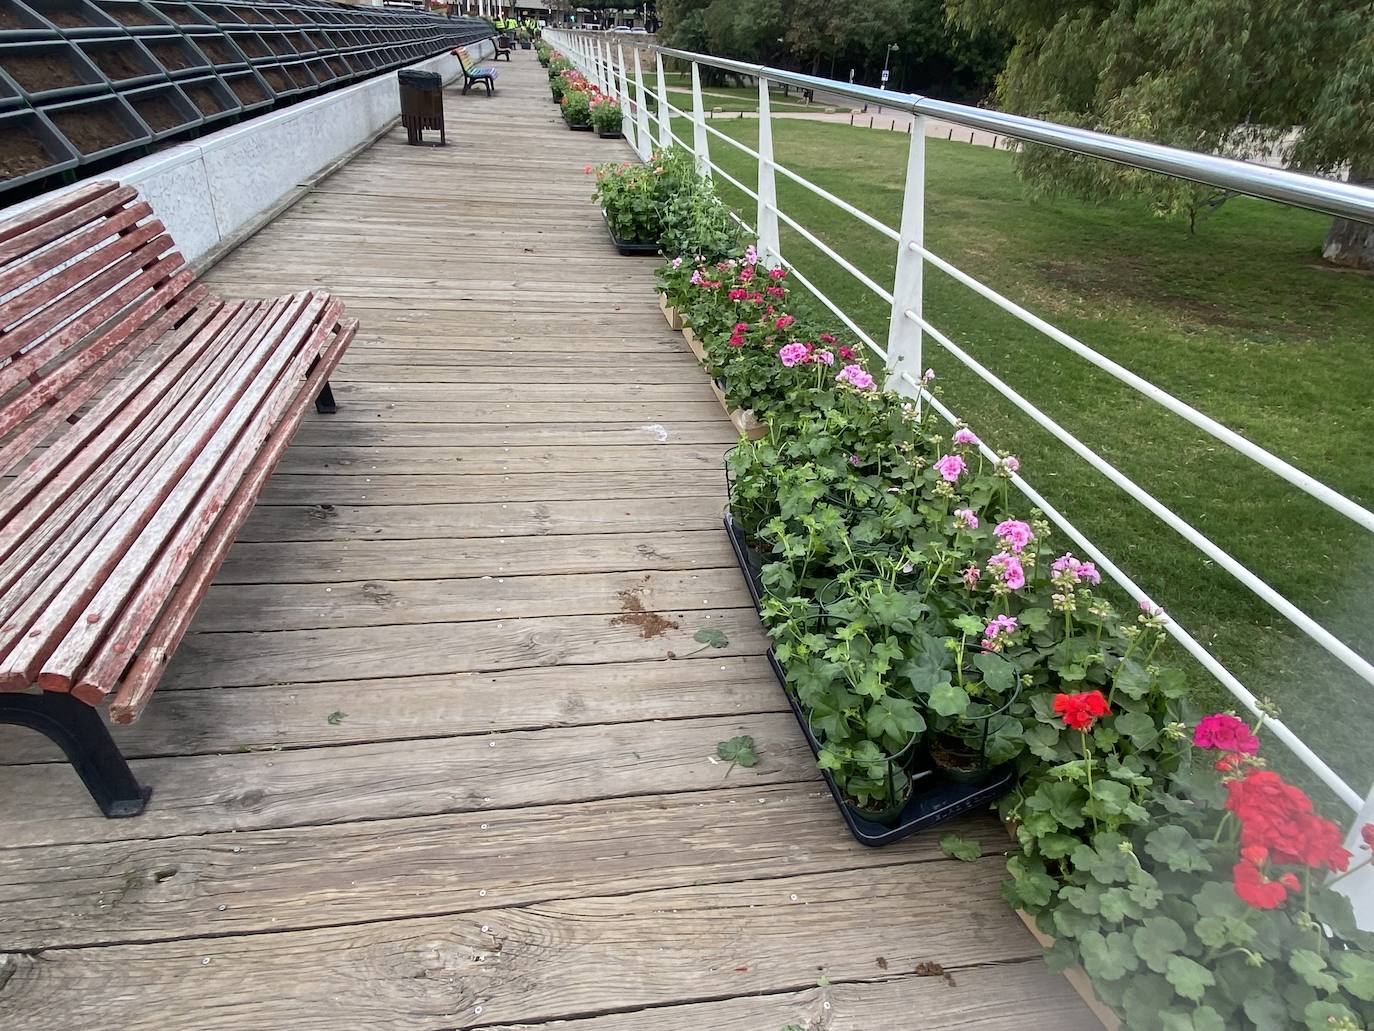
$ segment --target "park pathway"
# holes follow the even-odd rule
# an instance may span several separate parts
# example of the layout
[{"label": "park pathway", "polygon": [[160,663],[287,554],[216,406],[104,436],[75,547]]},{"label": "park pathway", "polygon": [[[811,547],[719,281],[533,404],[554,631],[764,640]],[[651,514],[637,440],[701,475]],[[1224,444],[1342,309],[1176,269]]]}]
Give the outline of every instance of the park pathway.
[{"label": "park pathway", "polygon": [[[447,91],[448,148],[410,148],[394,129],[215,267],[209,282],[228,294],[273,294],[317,285],[339,293],[363,327],[335,380],[338,415],[308,418],[234,549],[144,720],[118,734],[154,798],[139,819],[101,820],[72,774],[36,735],[0,727],[0,1026],[8,1031],[557,1028],[561,1031],[866,1031],[1095,1026],[999,896],[1004,838],[991,817],[959,824],[993,855],[967,865],[944,858],[933,834],[869,851],[849,839],[762,656],[766,644],[721,529],[721,458],[734,436],[687,348],[656,309],[650,260],[616,257],[607,242],[582,165],[627,154],[622,144],[563,129],[531,52],[516,52],[493,98]],[[749,770],[714,761],[716,743],[742,733],[754,736],[762,761]],[[730,643],[718,651],[692,641],[704,627],[722,631]]]}]

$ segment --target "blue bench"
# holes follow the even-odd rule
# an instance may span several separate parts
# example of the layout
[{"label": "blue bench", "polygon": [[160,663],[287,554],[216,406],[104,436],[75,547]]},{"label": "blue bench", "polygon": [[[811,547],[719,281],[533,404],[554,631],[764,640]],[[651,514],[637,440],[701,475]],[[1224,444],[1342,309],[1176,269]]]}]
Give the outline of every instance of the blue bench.
[{"label": "blue bench", "polygon": [[465,47],[460,47],[453,50],[452,54],[458,58],[464,78],[464,84],[461,92],[466,95],[473,86],[480,84],[485,86],[488,97],[492,95],[497,72],[495,67],[473,65]]}]

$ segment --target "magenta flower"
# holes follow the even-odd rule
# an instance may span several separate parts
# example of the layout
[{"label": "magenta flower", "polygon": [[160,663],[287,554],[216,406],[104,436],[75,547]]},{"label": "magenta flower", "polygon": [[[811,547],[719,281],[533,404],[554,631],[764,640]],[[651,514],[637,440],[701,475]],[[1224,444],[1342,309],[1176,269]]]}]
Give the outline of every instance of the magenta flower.
[{"label": "magenta flower", "polygon": [[1087,582],[1097,586],[1101,581],[1101,575],[1093,563],[1089,562],[1079,563],[1075,570],[1076,575],[1081,582]]},{"label": "magenta flower", "polygon": [[837,339],[834,335],[827,332],[819,333],[819,341],[828,345],[833,345],[837,343]]},{"label": "magenta flower", "polygon": [[680,268],[683,262],[682,256],[679,256],[674,258],[670,264],[673,269],[676,270]]},{"label": "magenta flower", "polygon": [[733,328],[733,332],[737,334],[742,334],[747,332],[750,327],[748,323],[742,322],[737,322]]},{"label": "magenta flower", "polygon": [[795,317],[785,314],[776,318],[775,327],[780,330],[788,328],[795,322]]},{"label": "magenta flower", "polygon": [[959,427],[953,435],[953,443],[957,445],[975,445],[979,443],[979,439],[967,427]]},{"label": "magenta flower", "polygon": [[768,296],[776,300],[780,300],[784,298],[786,294],[786,289],[776,286],[765,287],[765,291]]},{"label": "magenta flower", "polygon": [[[841,358],[846,361],[853,361],[856,355],[854,350],[847,346],[840,346],[838,350]],[[822,335],[823,340],[826,335]]]},{"label": "magenta flower", "polygon": [[967,470],[967,465],[961,456],[951,454],[941,457],[935,464],[935,468],[946,482],[955,482]]},{"label": "magenta flower", "polygon": [[703,281],[703,277],[700,269],[694,270],[690,279],[690,284],[699,286]]},{"label": "magenta flower", "polygon": [[850,364],[843,367],[836,377],[837,382],[847,383],[859,390],[872,390],[875,386],[875,382],[872,376],[865,371],[859,364]]},{"label": "magenta flower", "polygon": [[748,265],[752,266],[758,263],[758,253],[756,247],[751,243],[746,249],[744,257],[744,262]]},{"label": "magenta flower", "polygon": [[779,358],[784,366],[790,368],[806,360],[807,356],[807,349],[805,345],[800,343],[793,343],[783,346],[778,352]]},{"label": "magenta flower", "polygon": [[828,350],[821,349],[813,352],[808,359],[828,366],[832,366],[835,359],[833,354]]},{"label": "magenta flower", "polygon": [[740,272],[738,277],[740,282],[745,283],[749,283],[753,281],[755,274],[752,267],[746,267]]},{"label": "magenta flower", "polygon": [[999,575],[1002,583],[1011,590],[1017,590],[1025,586],[1026,581],[1023,567],[1019,558],[1015,555],[1002,551],[987,561],[988,568]]},{"label": "magenta flower", "polygon": [[996,652],[1000,652],[1005,645],[1009,643],[1009,638],[1018,628],[1017,620],[1011,616],[1003,614],[997,616],[987,624],[981,644],[984,649]]},{"label": "magenta flower", "polygon": [[1006,474],[1013,474],[1018,472],[1020,467],[1019,460],[1015,455],[1005,455],[998,463],[998,469]]},{"label": "magenta flower", "polygon": [[736,347],[742,347],[745,342],[745,337],[737,332],[730,337],[728,341],[729,346]]},{"label": "magenta flower", "polygon": [[1196,727],[1193,744],[1199,748],[1212,749],[1233,753],[1255,754],[1258,750],[1259,742],[1246,724],[1235,716],[1225,713],[1216,713],[1202,718]]},{"label": "magenta flower", "polygon": [[783,268],[779,267],[771,269],[769,274],[771,279],[776,280],[781,280],[785,278],[788,272]]},{"label": "magenta flower", "polygon": [[854,454],[850,454],[848,459],[851,465],[856,467],[861,464],[861,460],[858,455]]},{"label": "magenta flower", "polygon": [[995,533],[1000,543],[1006,548],[1010,548],[1013,552],[1020,554],[1029,543],[1035,538],[1031,528],[1027,523],[1017,520],[1006,520],[996,526]]},{"label": "magenta flower", "polygon": [[964,527],[969,530],[975,530],[979,528],[980,522],[977,516],[971,508],[961,508],[955,510],[953,514],[958,522]]},{"label": "magenta flower", "polygon": [[747,295],[747,291],[745,289],[736,287],[730,290],[727,295],[730,301],[739,301],[745,299]]}]

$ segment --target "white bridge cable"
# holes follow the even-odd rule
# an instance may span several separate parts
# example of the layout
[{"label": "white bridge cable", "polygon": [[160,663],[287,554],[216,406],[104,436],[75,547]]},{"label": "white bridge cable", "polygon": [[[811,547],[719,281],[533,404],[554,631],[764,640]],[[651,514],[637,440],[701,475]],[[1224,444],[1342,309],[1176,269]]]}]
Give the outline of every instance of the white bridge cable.
[{"label": "white bridge cable", "polygon": [[[1018,474],[1012,474],[1011,481],[1032,505],[1040,509],[1055,524],[1105,573],[1116,582],[1136,601],[1152,601],[1140,587],[1070,521]],[[1358,813],[1362,808],[1364,799],[1278,718],[1264,717],[1264,729],[1283,743],[1299,760],[1346,804]],[[1232,673],[1174,619],[1168,617],[1164,629],[1255,716],[1262,716],[1258,700]],[[962,421],[908,373],[904,372],[900,376],[921,395],[951,425],[963,425]],[[980,440],[978,446],[981,453],[991,462],[1000,461],[1000,456]]]},{"label": "white bridge cable", "polygon": [[891,240],[900,243],[900,234],[881,221],[825,190],[796,173],[773,161],[774,170],[804,187],[877,231]]},{"label": "white bridge cable", "polygon": [[1142,488],[970,356],[926,320],[907,309],[903,314],[915,322],[948,352],[1098,471],[1287,619],[1369,684],[1374,685],[1374,666],[1281,595],[1263,580]]},{"label": "white bridge cable", "polygon": [[1192,407],[1020,306],[915,242],[907,245],[927,261],[1020,320],[1212,436],[1367,529],[1374,531],[1374,513]]}]

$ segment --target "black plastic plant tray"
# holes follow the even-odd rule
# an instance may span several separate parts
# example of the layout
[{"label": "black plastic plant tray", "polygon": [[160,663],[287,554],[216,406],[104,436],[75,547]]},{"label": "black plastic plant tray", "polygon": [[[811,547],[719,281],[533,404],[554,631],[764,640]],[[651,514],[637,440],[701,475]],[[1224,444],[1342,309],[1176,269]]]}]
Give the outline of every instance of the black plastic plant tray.
[{"label": "black plastic plant tray", "polygon": [[178,84],[203,117],[205,125],[232,117],[240,113],[241,106],[237,98],[217,75],[211,74],[195,78],[180,80]]},{"label": "black plastic plant tray", "polygon": [[51,40],[60,39],[60,33],[56,26],[30,6],[14,0],[0,0],[0,14],[7,16],[4,21],[0,21],[0,42],[14,42],[47,39]]},{"label": "black plastic plant tray", "polygon": [[96,40],[82,40],[77,44],[80,49],[105,76],[113,87],[120,90],[165,81],[166,77],[160,65],[135,37],[123,36]]},{"label": "black plastic plant tray", "polygon": [[[1015,785],[1015,764],[1007,764],[993,771],[988,782],[976,785],[944,780],[935,771],[913,771],[910,775],[915,783],[912,796],[904,808],[898,821],[891,826],[863,819],[844,803],[842,794],[829,771],[820,771],[847,827],[857,842],[868,847],[880,847],[891,844],[912,834],[933,828],[961,815],[985,809]],[[810,730],[808,721],[795,696],[787,688],[785,672],[770,648],[766,657],[813,754],[819,759],[820,747]]]},{"label": "black plastic plant tray", "polygon": [[[106,91],[110,88],[107,79],[73,43],[65,41],[36,43],[32,42],[0,44],[0,72],[32,103],[59,101]],[[64,63],[79,81],[75,84],[43,87],[19,70],[21,61],[30,70],[41,64]]]},{"label": "black plastic plant tray", "polygon": [[240,30],[227,30],[225,36],[252,64],[277,62],[281,59],[273,53],[261,36],[256,31],[245,29]]},{"label": "black plastic plant tray", "polygon": [[218,28],[215,21],[191,3],[152,0],[151,5],[155,11],[172,23],[182,32],[189,34],[202,34],[216,32]]},{"label": "black plastic plant tray", "polygon": [[36,140],[48,158],[48,164],[29,172],[0,181],[0,196],[7,191],[54,174],[69,170],[78,164],[80,157],[42,113],[28,109],[0,113],[0,144],[6,152],[12,154],[14,145],[12,141],[16,135],[28,136]]},{"label": "black plastic plant tray", "polygon": [[320,83],[313,74],[307,62],[300,60],[290,62],[283,62],[281,68],[293,79],[296,84],[300,95],[306,95],[318,92],[320,88]]},{"label": "black plastic plant tray", "polygon": [[611,227],[608,219],[602,209],[603,220],[606,225],[608,236],[620,255],[625,256],[657,256],[659,252],[658,244],[654,242],[629,241],[618,238]]},{"label": "black plastic plant tray", "polygon": [[220,28],[244,28],[244,21],[226,5],[215,3],[197,3],[196,6],[198,10]]},{"label": "black plastic plant tray", "polygon": [[[151,132],[153,140],[157,141],[200,126],[205,120],[198,110],[175,83],[162,83],[120,93]],[[178,121],[160,124],[159,117],[165,118],[169,111],[175,111]]]},{"label": "black plastic plant tray", "polygon": [[[125,100],[120,95],[107,95],[45,106],[43,111],[52,121],[56,128],[79,154],[82,165],[98,162],[117,154],[131,152],[152,142],[153,134]],[[107,118],[112,118],[122,124],[126,130],[125,139],[88,152],[81,149],[80,140],[74,139],[70,126],[62,124],[66,115],[97,113]]]},{"label": "black plastic plant tray", "polygon": [[0,73],[0,111],[23,105],[24,97],[20,88],[4,75]]},{"label": "black plastic plant tray", "polygon": [[176,29],[174,23],[142,0],[91,0],[120,25],[124,31],[134,35],[163,34]]},{"label": "black plastic plant tray", "polygon": [[213,36],[198,37],[196,41],[199,48],[211,62],[215,70],[246,69],[250,66],[248,59],[225,33]]},{"label": "black plastic plant tray", "polygon": [[51,23],[62,36],[68,38],[83,38],[125,34],[123,26],[88,0],[23,0],[23,3],[46,22]]},{"label": "black plastic plant tray", "polygon": [[241,110],[246,113],[272,105],[276,99],[275,91],[256,70],[245,69],[225,73],[221,77],[225,84],[235,95],[241,105]]},{"label": "black plastic plant tray", "polygon": [[[986,806],[1009,790],[1014,782],[1014,765],[1008,764],[997,769],[985,784],[973,785],[944,780],[935,772],[913,773],[918,785],[897,823],[889,826],[863,819],[847,806],[832,776],[826,771],[821,771],[841,815],[854,838],[865,846],[877,847],[889,844],[918,831],[933,827],[954,817]],[[765,593],[759,576],[766,557],[751,549],[727,508],[723,517],[729,540],[754,605],[758,608]],[[796,698],[787,687],[785,672],[770,648],[767,657],[812,752],[818,757],[820,749]]]}]

